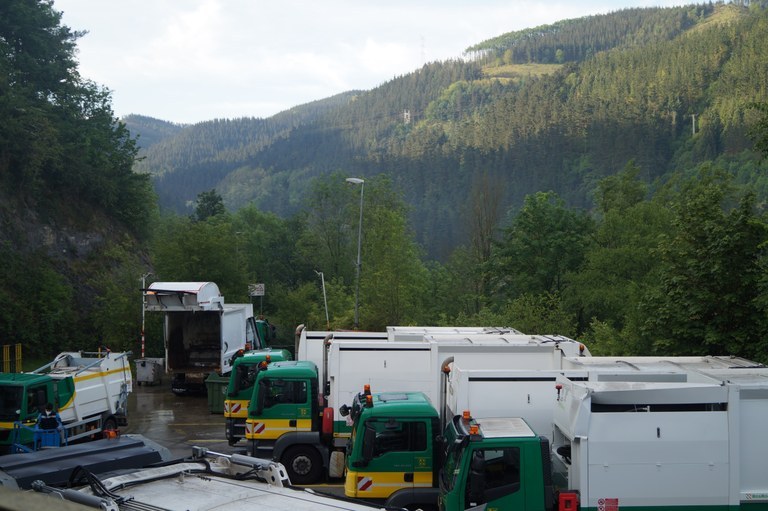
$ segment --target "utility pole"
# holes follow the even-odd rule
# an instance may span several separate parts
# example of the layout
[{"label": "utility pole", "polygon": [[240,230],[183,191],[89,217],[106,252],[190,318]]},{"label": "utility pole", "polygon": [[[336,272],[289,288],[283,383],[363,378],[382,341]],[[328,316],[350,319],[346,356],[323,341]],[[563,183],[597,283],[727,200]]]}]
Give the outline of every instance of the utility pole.
[{"label": "utility pole", "polygon": [[363,210],[363,206],[364,180],[360,178],[351,177],[346,179],[347,182],[354,184],[361,184],[360,201],[360,206],[358,232],[357,268],[356,275],[356,292],[354,318],[354,329],[357,330],[359,326],[359,295],[360,283],[361,261],[361,246],[362,232]]}]

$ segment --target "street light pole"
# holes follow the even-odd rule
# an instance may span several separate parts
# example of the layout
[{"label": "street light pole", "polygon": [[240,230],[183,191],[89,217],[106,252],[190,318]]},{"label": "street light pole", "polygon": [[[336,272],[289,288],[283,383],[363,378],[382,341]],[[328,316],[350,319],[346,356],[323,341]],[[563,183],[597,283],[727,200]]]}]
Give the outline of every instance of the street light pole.
[{"label": "street light pole", "polygon": [[360,201],[360,206],[358,232],[358,246],[357,257],[356,280],[356,293],[354,319],[354,329],[357,330],[359,326],[359,295],[360,283],[361,261],[361,249],[362,231],[363,211],[364,179],[351,177],[346,179],[346,181],[353,184],[361,184]]},{"label": "street light pole", "polygon": [[327,330],[330,330],[330,325],[328,309],[326,292],[323,272],[319,272],[315,269],[315,273],[319,275],[321,279],[322,290],[323,294],[325,310],[326,320],[327,326]]},{"label": "street light pole", "polygon": [[142,285],[142,314],[141,337],[141,359],[145,358],[145,321],[146,299],[146,279],[153,273],[149,272],[142,275],[141,279]]}]

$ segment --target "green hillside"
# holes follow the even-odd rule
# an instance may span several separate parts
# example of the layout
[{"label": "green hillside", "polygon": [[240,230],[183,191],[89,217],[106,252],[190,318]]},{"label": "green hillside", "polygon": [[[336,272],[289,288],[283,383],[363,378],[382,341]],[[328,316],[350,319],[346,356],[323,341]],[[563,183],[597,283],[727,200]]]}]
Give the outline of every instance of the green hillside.
[{"label": "green hillside", "polygon": [[468,238],[462,208],[480,176],[486,176],[502,188],[503,209],[519,207],[525,195],[540,190],[554,190],[573,206],[589,207],[596,183],[634,160],[648,184],[694,168],[698,162],[716,158],[745,169],[739,179],[752,181],[755,162],[746,133],[751,121],[749,103],[767,100],[765,64],[768,46],[766,13],[758,7],[706,4],[677,8],[628,9],[601,16],[592,16],[506,34],[467,49],[470,60],[433,63],[369,91],[347,96],[312,115],[296,116],[286,123],[286,113],[267,120],[214,121],[190,127],[152,149],[140,168],[153,174],[162,207],[184,213],[199,192],[216,187],[232,210],[250,202],[285,217],[301,209],[309,182],[336,170],[358,175],[389,174],[405,194],[418,239],[431,256],[443,258]]}]

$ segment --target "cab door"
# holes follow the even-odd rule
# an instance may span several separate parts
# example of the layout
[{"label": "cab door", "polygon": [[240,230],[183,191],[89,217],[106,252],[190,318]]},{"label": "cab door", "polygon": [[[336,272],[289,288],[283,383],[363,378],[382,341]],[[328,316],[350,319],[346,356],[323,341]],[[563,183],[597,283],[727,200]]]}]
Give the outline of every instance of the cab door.
[{"label": "cab door", "polygon": [[311,431],[312,427],[311,400],[309,389],[309,382],[305,379],[276,378],[278,379],[266,379],[262,381],[263,409],[259,420],[248,426],[253,428],[252,439],[259,440],[269,440],[278,438],[285,433],[301,431]]},{"label": "cab door", "polygon": [[358,498],[385,499],[400,489],[419,487],[431,487],[433,483],[433,463],[432,450],[428,441],[431,425],[428,421],[413,419],[378,418],[366,421],[364,427],[370,431],[366,437],[373,440],[371,456],[366,465],[358,470],[355,475],[356,479],[352,483],[356,485],[354,493]]},{"label": "cab door", "polygon": [[498,448],[477,448],[470,453],[468,476],[465,482],[465,510],[479,508],[489,510],[498,510],[525,509],[525,489],[521,483],[521,449],[517,447],[500,447]]}]

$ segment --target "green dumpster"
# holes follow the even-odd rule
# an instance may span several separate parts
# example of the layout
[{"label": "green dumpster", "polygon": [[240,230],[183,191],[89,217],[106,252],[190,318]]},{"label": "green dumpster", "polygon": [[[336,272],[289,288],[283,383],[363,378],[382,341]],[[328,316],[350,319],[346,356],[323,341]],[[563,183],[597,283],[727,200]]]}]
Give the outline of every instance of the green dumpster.
[{"label": "green dumpster", "polygon": [[207,393],[209,410],[210,414],[223,414],[225,398],[229,381],[229,375],[223,376],[216,373],[211,373],[205,381]]}]

